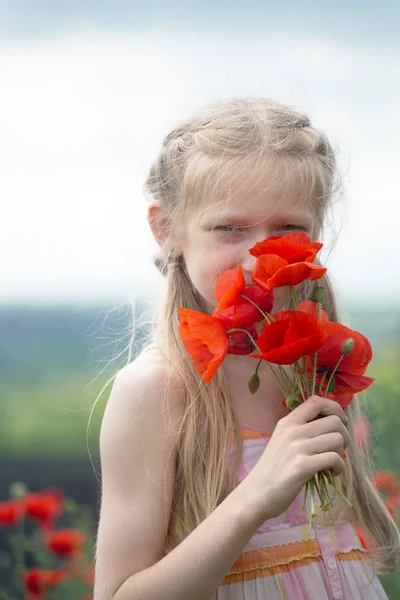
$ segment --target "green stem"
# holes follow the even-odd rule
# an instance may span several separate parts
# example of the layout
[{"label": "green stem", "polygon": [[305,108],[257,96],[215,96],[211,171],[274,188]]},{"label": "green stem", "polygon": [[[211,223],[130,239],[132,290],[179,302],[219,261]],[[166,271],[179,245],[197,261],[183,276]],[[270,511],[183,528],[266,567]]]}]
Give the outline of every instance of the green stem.
[{"label": "green stem", "polygon": [[294,369],[292,366],[292,368],[294,375],[295,380],[298,387],[301,395],[303,399],[303,401],[306,399],[305,396],[301,380],[301,376],[300,378],[299,373],[296,372],[296,367],[299,368],[297,363],[298,362],[294,363]]},{"label": "green stem", "polygon": [[332,380],[341,362],[345,355],[343,354],[342,354],[329,379],[328,382],[325,392],[325,397],[327,397],[328,390],[330,386]]},{"label": "green stem", "polygon": [[[261,350],[256,343],[254,339],[248,331],[241,328],[235,328],[227,331],[227,333],[238,332],[242,332],[246,334],[250,339],[253,344],[260,354],[262,354]],[[284,388],[277,375],[268,361],[264,361],[267,363],[275,377],[282,392],[285,398],[286,396],[287,398],[288,393]]]},{"label": "green stem", "polygon": [[315,393],[316,381],[317,363],[317,357],[318,353],[315,353],[314,356],[313,371],[312,390],[312,395],[316,394]]},{"label": "green stem", "polygon": [[240,296],[248,301],[255,307],[256,307],[263,316],[267,321],[269,323],[273,322],[274,320],[272,316],[267,312],[262,310],[256,303],[246,296],[242,294],[240,294]]},{"label": "green stem", "polygon": [[312,529],[314,517],[316,516],[315,505],[315,482],[313,477],[310,481],[310,490],[311,506],[310,521],[310,525]]},{"label": "green stem", "polygon": [[304,511],[306,502],[307,493],[309,485],[309,483],[307,480],[305,487],[304,496],[303,498],[303,502],[302,511]]},{"label": "green stem", "polygon": [[298,310],[298,301],[296,293],[294,286],[289,286],[291,291],[292,296],[295,306],[296,310]]},{"label": "green stem", "polygon": [[276,379],[279,386],[285,398],[288,396],[289,392],[284,389],[283,384],[279,379],[272,366],[268,361],[266,361],[273,374]]},{"label": "green stem", "polygon": [[262,358],[261,360],[260,358],[257,364],[256,370],[255,371],[255,375],[258,375],[258,371],[260,366],[262,362]]},{"label": "green stem", "polygon": [[328,373],[328,372],[325,371],[322,376],[319,388],[319,392],[322,393],[322,390],[324,382]]},{"label": "green stem", "polygon": [[282,365],[278,365],[280,371],[283,377],[286,381],[289,387],[292,386],[292,382],[293,383],[290,379],[288,375],[284,369]]}]

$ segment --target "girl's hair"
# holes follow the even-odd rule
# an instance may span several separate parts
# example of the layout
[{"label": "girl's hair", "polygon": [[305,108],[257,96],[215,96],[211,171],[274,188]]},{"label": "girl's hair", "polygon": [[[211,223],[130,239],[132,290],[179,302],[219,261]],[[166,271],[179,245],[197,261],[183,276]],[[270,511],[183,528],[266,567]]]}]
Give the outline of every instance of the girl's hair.
[{"label": "girl's hair", "polygon": [[[146,197],[160,201],[171,232],[179,220],[189,211],[200,213],[203,198],[217,198],[216,189],[226,169],[253,183],[255,170],[267,162],[288,181],[293,173],[300,177],[305,201],[311,202],[315,213],[314,240],[321,236],[328,212],[341,185],[335,154],[325,134],[311,126],[308,117],[292,108],[264,98],[218,100],[170,132],[164,140],[160,154],[150,169],[144,188]],[[172,368],[170,378],[178,377],[184,387],[184,414],[176,439],[177,455],[175,488],[165,546],[173,548],[212,512],[235,486],[243,447],[240,425],[232,405],[223,364],[208,385],[202,381],[180,339],[178,310],[181,306],[206,313],[204,301],[192,284],[185,265],[167,268],[170,249],[162,248],[163,252],[154,262],[167,279],[166,295],[157,315],[157,323],[152,335],[152,343],[163,352]],[[351,441],[347,451],[346,469],[337,479],[338,487],[356,508],[351,510],[341,500],[339,509],[374,542],[376,549],[367,553],[374,563],[376,574],[395,570],[400,546],[397,527],[369,478],[367,470],[372,472],[370,455],[362,450],[356,439],[354,424],[362,415],[359,399],[355,396],[347,411]],[[332,321],[340,320],[331,282],[326,275],[318,284],[325,287],[324,308]],[[313,298],[313,283],[306,282],[298,287],[298,301]],[[233,475],[229,477],[228,456],[233,438],[236,442]],[[165,391],[165,405],[167,409],[172,380],[168,380]],[[223,203],[230,200],[226,185]],[[287,307],[294,308],[290,301]]]}]

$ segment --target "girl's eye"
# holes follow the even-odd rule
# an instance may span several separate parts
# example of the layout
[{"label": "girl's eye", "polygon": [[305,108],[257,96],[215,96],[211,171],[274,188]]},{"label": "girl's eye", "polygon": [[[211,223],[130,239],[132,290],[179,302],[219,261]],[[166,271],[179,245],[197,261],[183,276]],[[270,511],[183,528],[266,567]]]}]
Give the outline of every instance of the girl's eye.
[{"label": "girl's eye", "polygon": [[299,230],[305,231],[305,229],[304,227],[292,224],[289,224],[285,225],[281,225],[277,227],[277,230],[281,230],[285,229],[290,231]]},{"label": "girl's eye", "polygon": [[217,226],[213,228],[213,229],[217,231],[232,232],[242,232],[244,231],[244,227],[233,225],[220,225],[222,226]]}]

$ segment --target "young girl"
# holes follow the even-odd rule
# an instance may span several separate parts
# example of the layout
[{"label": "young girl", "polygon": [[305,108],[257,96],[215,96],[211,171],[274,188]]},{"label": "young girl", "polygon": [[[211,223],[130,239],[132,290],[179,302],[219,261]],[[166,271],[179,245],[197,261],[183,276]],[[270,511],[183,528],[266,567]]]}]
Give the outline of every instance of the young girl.
[{"label": "young girl", "polygon": [[[362,414],[356,396],[345,413],[337,402],[313,395],[291,412],[283,406],[279,387],[265,364],[260,367],[261,388],[252,396],[246,384],[254,371],[254,358],[229,354],[209,384],[203,383],[179,337],[179,306],[210,313],[215,308],[214,285],[221,273],[240,264],[249,285],[254,259],[247,250],[267,237],[301,230],[315,240],[319,238],[339,180],[334,153],[325,135],[311,126],[309,118],[286,106],[261,98],[219,101],[180,125],[166,137],[160,153],[151,168],[145,188],[150,197],[148,220],[162,253],[155,262],[167,279],[166,294],[151,344],[138,357],[118,372],[104,415],[100,439],[102,474],[102,499],[96,551],[95,600],[270,600],[387,599],[377,574],[395,570],[400,545],[397,527],[368,478],[363,455],[355,440],[354,423]],[[309,500],[302,512],[304,485],[316,472],[332,468],[339,487],[355,507],[353,511],[337,500],[329,518],[319,510],[311,529]],[[317,283],[325,287],[324,308],[332,321],[340,320],[327,276]],[[276,289],[273,312],[292,306],[287,288]],[[367,552],[357,536],[355,527],[360,526],[376,550]],[[300,301],[312,297],[313,285],[307,282],[298,287]]]}]

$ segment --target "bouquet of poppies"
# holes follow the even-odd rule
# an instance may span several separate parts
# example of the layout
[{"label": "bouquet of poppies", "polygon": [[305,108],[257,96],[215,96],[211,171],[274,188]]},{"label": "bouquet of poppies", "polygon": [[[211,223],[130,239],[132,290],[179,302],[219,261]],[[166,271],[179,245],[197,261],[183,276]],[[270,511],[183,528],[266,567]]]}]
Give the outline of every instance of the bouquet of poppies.
[{"label": "bouquet of poppies", "polygon": [[[304,233],[291,233],[283,236],[271,236],[253,246],[248,252],[257,258],[252,271],[253,284],[247,285],[240,266],[223,272],[216,283],[214,293],[218,305],[210,315],[180,307],[180,338],[204,382],[209,383],[228,354],[247,355],[258,360],[254,373],[248,383],[250,392],[255,393],[261,384],[258,370],[262,361],[266,362],[277,380],[282,393],[282,403],[292,411],[314,393],[335,400],[346,410],[354,395],[370,386],[375,379],[364,375],[372,356],[371,345],[365,336],[337,322],[331,322],[322,307],[324,288],[318,285],[315,289],[315,301],[309,300],[298,303],[295,287],[307,280],[320,280],[328,269],[315,263],[315,257],[324,244],[313,241]],[[315,491],[319,495],[323,512],[328,510],[338,493],[349,506],[354,508],[336,486],[335,479],[330,470],[317,473],[305,486],[303,511],[309,487],[311,496],[311,526],[315,515]],[[274,289],[288,285],[296,310],[282,310],[272,315]],[[334,487],[334,495],[330,496],[327,483]],[[277,365],[276,371],[271,364]]]}]

